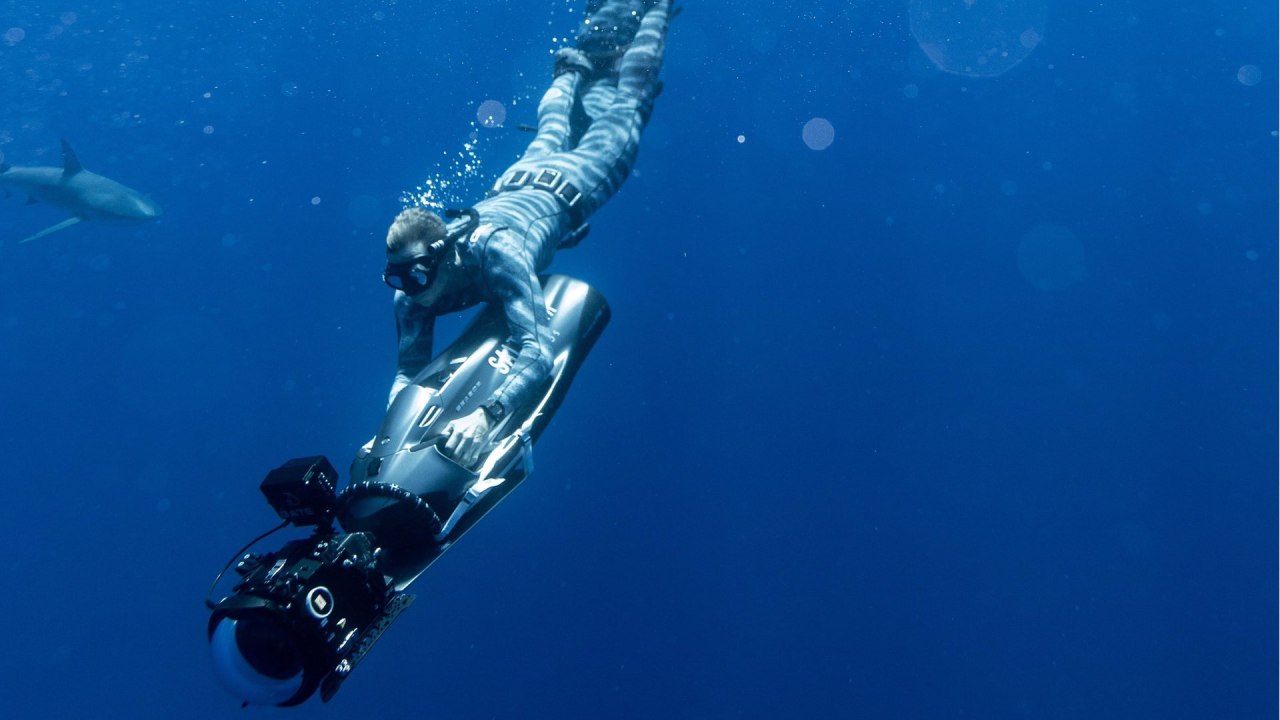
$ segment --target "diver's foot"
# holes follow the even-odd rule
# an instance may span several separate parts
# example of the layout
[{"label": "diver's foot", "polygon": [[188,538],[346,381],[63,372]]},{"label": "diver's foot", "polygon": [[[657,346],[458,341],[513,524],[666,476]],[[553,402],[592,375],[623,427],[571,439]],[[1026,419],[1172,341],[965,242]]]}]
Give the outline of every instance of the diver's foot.
[{"label": "diver's foot", "polygon": [[590,77],[594,71],[593,63],[585,54],[576,48],[566,47],[557,50],[554,59],[554,77],[570,72],[578,72],[584,77]]}]

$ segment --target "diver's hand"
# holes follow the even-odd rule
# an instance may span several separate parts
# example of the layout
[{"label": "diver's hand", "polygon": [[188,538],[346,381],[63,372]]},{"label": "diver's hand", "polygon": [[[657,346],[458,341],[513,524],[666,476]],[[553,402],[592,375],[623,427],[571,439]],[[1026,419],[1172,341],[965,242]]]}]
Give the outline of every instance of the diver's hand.
[{"label": "diver's hand", "polygon": [[493,430],[488,416],[483,408],[478,408],[470,414],[449,423],[444,430],[446,437],[444,448],[445,454],[464,467],[470,468],[476,463],[480,454],[489,444]]}]

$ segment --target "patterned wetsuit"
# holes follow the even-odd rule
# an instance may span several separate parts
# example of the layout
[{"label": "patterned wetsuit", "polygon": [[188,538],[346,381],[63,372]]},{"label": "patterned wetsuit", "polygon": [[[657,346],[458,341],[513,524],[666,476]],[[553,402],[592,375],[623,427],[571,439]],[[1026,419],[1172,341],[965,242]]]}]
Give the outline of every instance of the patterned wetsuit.
[{"label": "patterned wetsuit", "polygon": [[575,44],[591,59],[596,71],[589,77],[574,71],[560,73],[540,101],[538,132],[522,157],[501,176],[489,196],[475,206],[481,225],[457,244],[456,259],[471,281],[467,290],[447,295],[431,307],[424,307],[397,290],[395,307],[399,337],[399,362],[392,397],[431,360],[433,318],[484,301],[501,302],[517,353],[506,379],[486,405],[502,414],[519,405],[548,377],[551,368],[550,343],[543,292],[537,274],[547,268],[561,242],[620,188],[635,162],[640,134],[649,117],[656,94],[671,0],[590,0],[587,19]]}]

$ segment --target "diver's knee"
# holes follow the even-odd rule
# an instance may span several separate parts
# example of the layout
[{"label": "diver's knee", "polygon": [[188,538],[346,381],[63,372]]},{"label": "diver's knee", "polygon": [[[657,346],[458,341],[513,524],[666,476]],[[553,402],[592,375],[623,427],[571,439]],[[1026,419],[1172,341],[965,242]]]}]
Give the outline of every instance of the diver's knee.
[{"label": "diver's knee", "polygon": [[586,54],[576,48],[564,47],[555,52],[553,75],[559,77],[567,73],[576,73],[583,77],[590,77],[594,71],[593,64]]}]

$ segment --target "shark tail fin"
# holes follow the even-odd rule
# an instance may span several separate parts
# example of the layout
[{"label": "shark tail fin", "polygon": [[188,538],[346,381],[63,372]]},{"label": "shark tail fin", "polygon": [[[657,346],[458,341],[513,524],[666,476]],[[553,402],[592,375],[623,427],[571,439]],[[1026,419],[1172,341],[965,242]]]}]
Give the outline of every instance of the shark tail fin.
[{"label": "shark tail fin", "polygon": [[62,138],[61,145],[64,157],[64,176],[70,176],[80,172],[83,168],[78,158],[66,140]]},{"label": "shark tail fin", "polygon": [[81,218],[76,215],[41,231],[20,241],[20,243],[26,243],[43,237],[52,233],[71,226],[80,222]]}]

